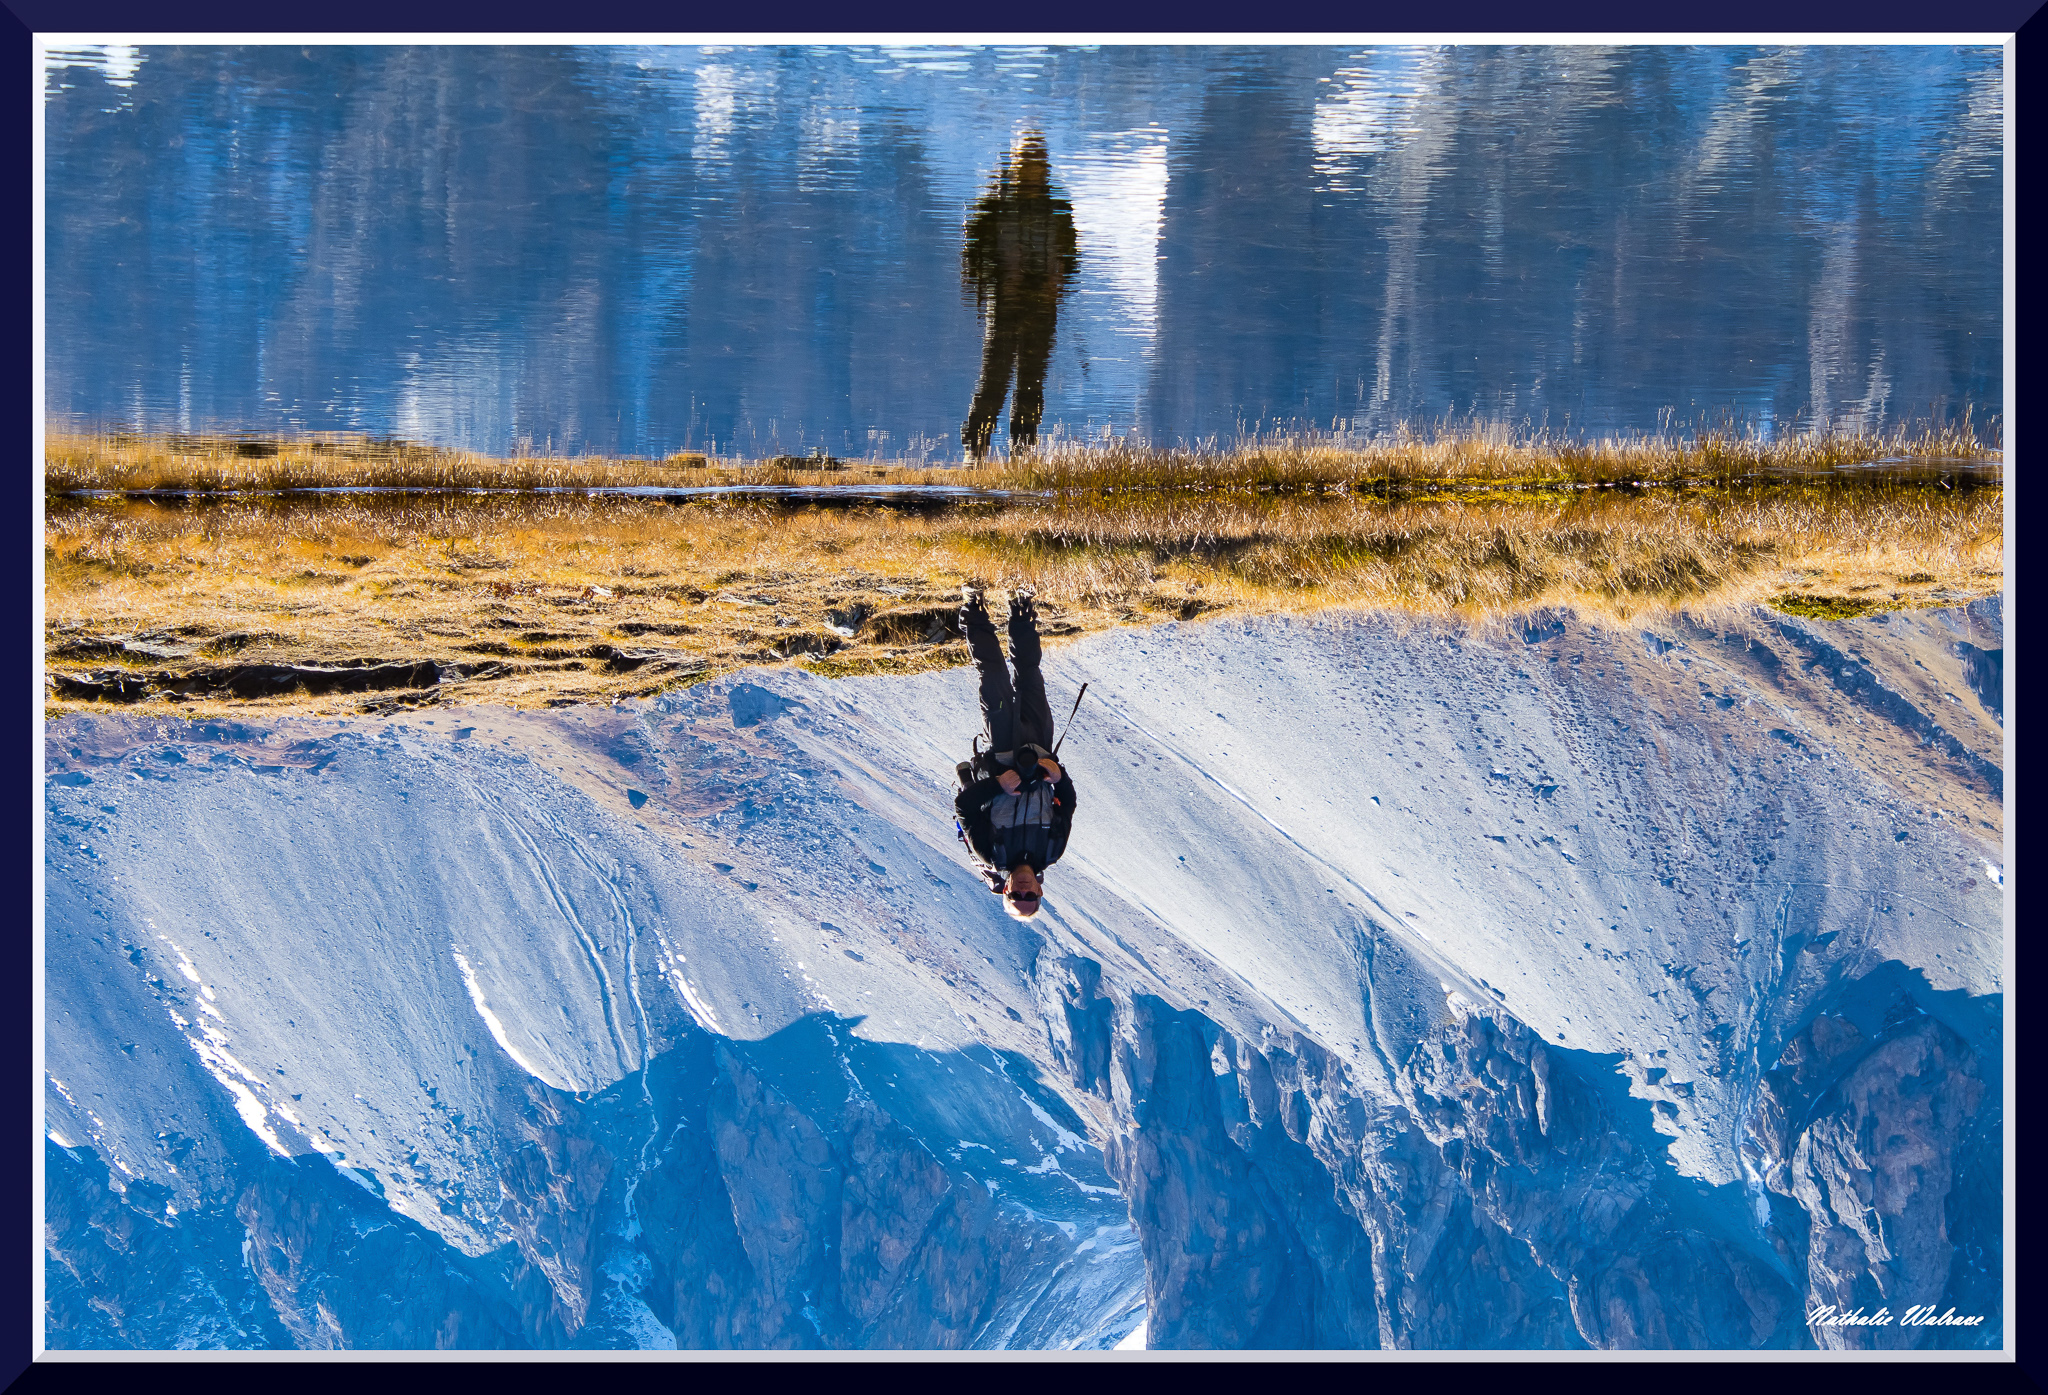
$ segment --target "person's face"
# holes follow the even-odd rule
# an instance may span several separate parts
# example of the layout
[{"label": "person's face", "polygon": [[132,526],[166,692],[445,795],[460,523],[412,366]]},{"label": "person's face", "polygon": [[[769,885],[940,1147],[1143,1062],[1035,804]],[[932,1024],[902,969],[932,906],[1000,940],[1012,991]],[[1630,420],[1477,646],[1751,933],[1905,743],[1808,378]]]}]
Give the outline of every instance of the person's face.
[{"label": "person's face", "polygon": [[1034,870],[1027,865],[1014,868],[1009,877],[1005,895],[1010,902],[1021,910],[1030,911],[1035,910],[1042,895],[1042,885]]},{"label": "person's face", "polygon": [[1018,151],[1016,159],[1016,179],[1021,186],[1031,189],[1043,189],[1049,185],[1049,160],[1043,144],[1027,144]]}]

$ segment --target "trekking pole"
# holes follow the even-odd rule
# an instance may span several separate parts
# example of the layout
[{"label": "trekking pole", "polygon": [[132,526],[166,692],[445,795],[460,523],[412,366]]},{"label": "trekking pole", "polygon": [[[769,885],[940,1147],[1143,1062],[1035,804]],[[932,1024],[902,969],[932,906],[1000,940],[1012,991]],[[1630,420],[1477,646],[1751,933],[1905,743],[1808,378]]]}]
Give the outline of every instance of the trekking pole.
[{"label": "trekking pole", "polygon": [[1081,702],[1090,684],[1084,682],[1078,694],[1066,725],[1062,727],[1061,734],[1053,749],[1053,757],[1056,763],[1060,748],[1063,744],[1066,733],[1066,726],[1070,726]]}]

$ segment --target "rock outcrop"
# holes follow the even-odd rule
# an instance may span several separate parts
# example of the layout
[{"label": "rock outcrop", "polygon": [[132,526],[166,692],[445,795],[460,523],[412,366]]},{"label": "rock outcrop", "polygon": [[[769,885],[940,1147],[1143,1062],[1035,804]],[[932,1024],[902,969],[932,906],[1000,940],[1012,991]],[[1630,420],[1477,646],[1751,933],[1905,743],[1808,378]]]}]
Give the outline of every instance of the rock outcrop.
[{"label": "rock outcrop", "polygon": [[[507,1244],[472,1256],[386,1206],[374,1186],[317,1155],[292,1160],[244,1149],[233,1204],[195,1215],[164,1214],[164,1190],[137,1178],[117,1185],[91,1150],[50,1146],[47,1246],[56,1280],[49,1336],[52,1346],[249,1346],[367,1349],[676,1345],[706,1348],[960,1348],[1000,1344],[1021,1331],[1074,1344],[1112,1345],[1139,1317],[1143,1269],[1120,1202],[1070,1113],[1063,1148],[1036,1116],[1062,1104],[991,1061],[915,1059],[843,1050],[832,1023],[802,1023],[758,1061],[743,1047],[697,1032],[603,1095],[581,1099],[533,1081],[500,1163]],[[875,1098],[921,1065],[923,1074],[965,1075],[981,1109],[1014,1127],[976,1130],[985,1138],[1040,1136],[1048,1151],[1029,1174],[996,1159],[977,1167],[954,1140],[932,1135],[928,1095],[910,1090],[912,1124]]]},{"label": "rock outcrop", "polygon": [[1473,1010],[1405,1062],[1398,1101],[1367,1096],[1311,1041],[1250,1047],[1204,1019],[1138,996],[1119,1015],[1116,1096],[1125,1133],[1111,1152],[1147,1250],[1153,1346],[1745,1348],[1802,1345],[1800,1297],[1752,1235],[1720,1233],[1692,1222],[1646,1146],[1647,1120],[1628,1121],[1511,1017]]},{"label": "rock outcrop", "polygon": [[1614,1063],[1548,1047],[1505,1012],[1466,1008],[1402,1062],[1396,1098],[1373,1097],[1311,1040],[1243,1042],[1206,1017],[1144,994],[1114,995],[1092,961],[1049,957],[1048,1033],[1076,1088],[1097,1078],[1071,1046],[1077,985],[1111,1017],[1115,1136],[1109,1154],[1148,1256],[1148,1340],[1153,1347],[1492,1347],[1644,1349],[1735,1349],[1928,1345],[1928,1328],[1807,1328],[1806,1314],[1827,1305],[1872,1312],[1948,1302],[1956,1249],[1945,1226],[1983,1087],[1971,1051],[1954,1032],[1902,999],[1893,1026],[1873,1042],[1846,1019],[1820,1014],[1759,1083],[1753,1133],[1767,1186],[1798,1205],[1812,1235],[1789,1247],[1774,1224],[1754,1225],[1750,1197],[1706,1194],[1669,1172],[1648,1104],[1598,1084]]},{"label": "rock outcrop", "polygon": [[[1904,999],[1893,1009],[1894,1024],[1872,1041],[1845,1019],[1823,1015],[1792,1041],[1759,1092],[1757,1129],[1766,1185],[1799,1203],[1808,1222],[1803,1241],[1808,1311],[1903,1315],[1912,1309],[1951,1306],[1956,1250],[1949,1221],[1984,1090],[1975,1054],[1955,1032]],[[1922,1345],[1933,1330],[1896,1323],[1881,1326],[1815,1325],[1814,1337],[1824,1348],[1903,1349]]]}]

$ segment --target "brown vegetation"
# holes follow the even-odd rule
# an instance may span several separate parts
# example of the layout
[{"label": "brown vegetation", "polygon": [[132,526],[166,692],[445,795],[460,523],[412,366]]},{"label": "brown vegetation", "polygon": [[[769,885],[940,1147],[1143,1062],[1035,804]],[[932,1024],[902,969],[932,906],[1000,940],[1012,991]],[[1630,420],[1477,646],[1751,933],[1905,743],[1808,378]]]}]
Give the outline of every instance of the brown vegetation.
[{"label": "brown vegetation", "polygon": [[710,459],[692,452],[660,460],[592,456],[499,458],[365,438],[284,440],[128,435],[51,436],[45,445],[44,478],[48,493],[177,491],[268,492],[323,488],[544,490],[637,487],[703,488],[738,484],[830,489],[859,484],[932,485],[1043,492],[1262,490],[1287,493],[1357,491],[1385,494],[1487,486],[1515,488],[1622,484],[1729,483],[1756,479],[1801,480],[1875,466],[1897,477],[1962,472],[1996,478],[2001,453],[1979,442],[1967,417],[1951,426],[1896,429],[1888,433],[1761,437],[1725,431],[1585,439],[1522,434],[1495,427],[1396,432],[1368,442],[1314,433],[1277,434],[1205,449],[1156,448],[1126,439],[1092,443],[1056,442],[1018,458],[958,466],[780,456],[761,462]]},{"label": "brown vegetation", "polygon": [[915,511],[724,498],[681,502],[585,495],[332,496],[190,504],[52,501],[45,532],[46,655],[57,706],[108,700],[180,701],[195,712],[253,705],[324,711],[449,699],[536,705],[611,700],[690,682],[743,665],[794,660],[830,674],[905,671],[965,661],[949,626],[963,578],[1036,585],[1055,636],[1168,619],[1364,606],[1486,622],[1540,606],[1563,605],[1619,620],[1662,609],[1776,602],[1787,612],[1820,616],[1962,601],[2002,589],[2001,488],[1818,484],[1677,489],[1538,490],[1385,500],[1359,494],[1313,497],[1239,490],[1070,493],[1027,503],[980,502]]}]

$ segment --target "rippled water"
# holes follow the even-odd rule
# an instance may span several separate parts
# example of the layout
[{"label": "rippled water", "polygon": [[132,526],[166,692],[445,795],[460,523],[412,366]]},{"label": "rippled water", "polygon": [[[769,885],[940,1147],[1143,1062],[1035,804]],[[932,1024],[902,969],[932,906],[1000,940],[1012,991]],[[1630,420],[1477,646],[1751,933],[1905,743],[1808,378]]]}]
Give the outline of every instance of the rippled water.
[{"label": "rippled water", "polygon": [[[1163,442],[1295,424],[1363,430],[1467,416],[1573,430],[1650,429],[1725,415],[1775,431],[1816,419],[1865,428],[1923,416],[2001,412],[2002,55],[1998,49],[1878,48],[977,49],[143,48],[55,52],[46,63],[48,419],[57,427],[378,432],[490,451],[740,451],[959,458],[985,423],[997,452],[1042,385],[1041,439],[1133,432]],[[1044,143],[1044,189],[1026,178],[1032,137]]]}]

